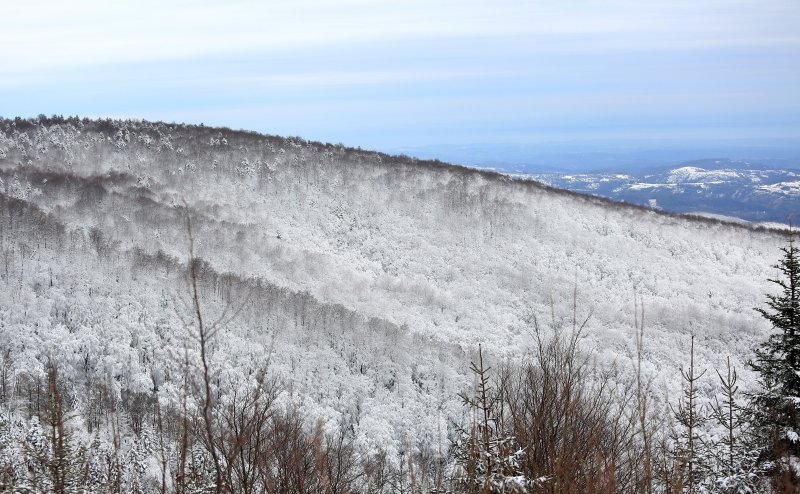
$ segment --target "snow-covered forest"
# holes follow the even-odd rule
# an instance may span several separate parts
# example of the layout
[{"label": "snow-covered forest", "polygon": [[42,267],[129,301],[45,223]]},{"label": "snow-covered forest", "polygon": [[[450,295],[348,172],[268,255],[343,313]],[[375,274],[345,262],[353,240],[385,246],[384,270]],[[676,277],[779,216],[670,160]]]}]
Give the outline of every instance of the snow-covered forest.
[{"label": "snow-covered forest", "polygon": [[[697,400],[709,403],[721,390],[714,368],[724,373],[729,359],[744,393],[757,385],[747,365],[755,345],[767,338],[771,325],[752,308],[763,306],[786,233],[673,215],[562,191],[533,182],[449,165],[307,141],[225,129],[146,122],[45,117],[0,121],[0,483],[13,489],[54,490],[80,478],[84,488],[100,492],[202,492],[224,473],[229,490],[257,492],[421,492],[455,488],[465,431],[477,409],[466,398],[482,388],[473,362],[486,361],[495,390],[534,389],[551,365],[582,381],[586,409],[603,414],[583,421],[608,425],[596,436],[622,438],[593,463],[594,484],[557,489],[544,478],[582,475],[577,466],[551,466],[527,487],[552,492],[637,492],[648,456],[659,439],[665,445],[692,346],[699,374]],[[263,469],[245,456],[272,458]],[[609,416],[628,417],[612,427]]]}]

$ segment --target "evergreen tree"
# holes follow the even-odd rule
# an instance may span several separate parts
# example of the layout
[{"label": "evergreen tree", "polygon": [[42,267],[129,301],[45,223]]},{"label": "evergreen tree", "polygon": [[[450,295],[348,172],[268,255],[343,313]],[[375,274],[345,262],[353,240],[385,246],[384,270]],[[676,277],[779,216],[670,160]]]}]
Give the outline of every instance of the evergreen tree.
[{"label": "evergreen tree", "polygon": [[759,449],[756,435],[754,434],[751,420],[752,410],[749,401],[741,402],[736,369],[732,367],[728,356],[725,375],[716,370],[721,386],[722,401],[716,396],[711,407],[711,420],[724,433],[719,435],[712,434],[704,445],[709,451],[713,463],[710,474],[714,486],[720,493],[733,494],[745,494],[763,491],[763,473],[758,462]]},{"label": "evergreen tree", "polygon": [[704,374],[705,370],[697,374],[694,363],[694,336],[691,336],[690,361],[688,369],[681,369],[683,381],[683,398],[676,409],[670,405],[679,428],[675,440],[675,460],[679,475],[679,483],[682,490],[691,494],[697,492],[707,470],[706,459],[701,448],[701,428],[708,418],[702,406],[698,405],[699,393],[697,384]]},{"label": "evergreen tree", "polygon": [[782,288],[778,295],[767,295],[767,307],[755,309],[773,325],[775,331],[755,352],[755,359],[749,364],[760,376],[761,392],[753,396],[756,407],[756,424],[764,436],[766,457],[773,460],[784,454],[797,455],[800,450],[797,435],[800,428],[800,250],[795,244],[794,236],[791,232],[788,245],[782,248],[783,257],[776,267],[781,275],[777,278],[768,280]]}]

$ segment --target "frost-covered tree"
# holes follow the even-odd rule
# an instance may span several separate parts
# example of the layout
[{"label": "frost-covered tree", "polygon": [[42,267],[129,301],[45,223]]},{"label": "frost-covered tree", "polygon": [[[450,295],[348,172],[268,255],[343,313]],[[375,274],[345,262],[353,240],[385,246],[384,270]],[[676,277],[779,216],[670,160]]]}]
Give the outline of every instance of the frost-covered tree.
[{"label": "frost-covered tree", "polygon": [[28,464],[26,475],[13,490],[62,493],[71,492],[82,482],[79,476],[81,460],[73,447],[72,435],[66,425],[67,417],[63,393],[61,393],[56,366],[50,361],[47,372],[47,397],[43,407],[36,419],[31,421],[31,426],[22,444],[23,454]]}]

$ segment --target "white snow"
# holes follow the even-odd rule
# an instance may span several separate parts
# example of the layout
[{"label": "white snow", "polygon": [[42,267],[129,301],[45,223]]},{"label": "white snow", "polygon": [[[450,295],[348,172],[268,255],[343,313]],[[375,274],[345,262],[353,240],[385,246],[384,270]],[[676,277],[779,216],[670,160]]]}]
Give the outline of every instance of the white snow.
[{"label": "white snow", "polygon": [[800,181],[792,181],[790,182],[780,182],[775,184],[763,185],[758,187],[758,190],[765,192],[774,194],[791,195],[800,195]]},{"label": "white snow", "polygon": [[723,183],[741,177],[741,173],[735,170],[724,169],[712,170],[708,170],[697,167],[687,166],[671,170],[666,182],[673,183]]}]

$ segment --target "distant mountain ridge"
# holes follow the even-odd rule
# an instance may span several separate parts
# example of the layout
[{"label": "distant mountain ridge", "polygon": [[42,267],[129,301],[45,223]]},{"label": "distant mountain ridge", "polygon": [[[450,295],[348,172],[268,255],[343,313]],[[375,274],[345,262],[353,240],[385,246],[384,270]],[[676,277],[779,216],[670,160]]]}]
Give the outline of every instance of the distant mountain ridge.
[{"label": "distant mountain ridge", "polygon": [[476,143],[468,145],[442,145],[398,148],[393,151],[423,158],[436,158],[450,162],[514,173],[548,173],[553,172],[576,173],[625,172],[672,167],[704,157],[721,157],[761,164],[775,169],[794,168],[800,167],[800,139],[705,140],[681,139],[646,139],[634,140],[604,139],[571,142],[501,143]]},{"label": "distant mountain ridge", "polygon": [[658,167],[637,172],[617,173],[573,173],[557,172],[525,174],[521,175],[556,187],[673,212],[716,215],[736,218],[754,223],[771,222],[786,224],[796,224],[800,218],[800,169],[780,169],[767,164],[741,160],[719,159],[705,159],[685,163],[677,167]]}]

